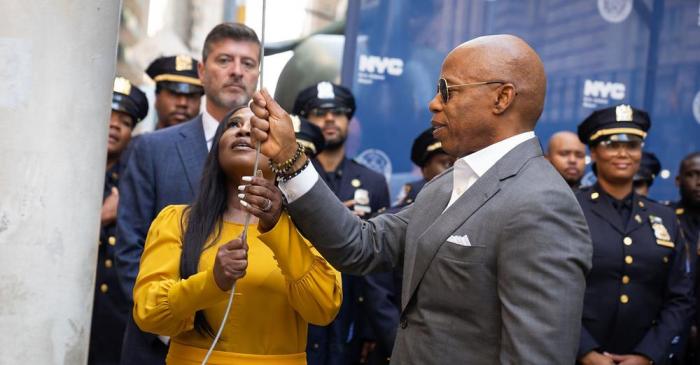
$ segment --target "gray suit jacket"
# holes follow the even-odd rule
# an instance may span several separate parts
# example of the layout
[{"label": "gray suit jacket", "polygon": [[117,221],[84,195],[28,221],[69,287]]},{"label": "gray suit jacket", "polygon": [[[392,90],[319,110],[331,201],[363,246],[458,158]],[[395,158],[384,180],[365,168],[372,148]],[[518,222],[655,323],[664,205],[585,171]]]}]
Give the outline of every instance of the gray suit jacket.
[{"label": "gray suit jacket", "polygon": [[[443,213],[451,195],[453,176],[451,169],[426,184],[413,205],[395,215],[386,214],[366,222],[354,217],[333,195],[320,179],[310,191],[289,205],[288,209],[298,227],[333,265],[342,271],[359,274],[384,270],[403,265],[402,314],[391,364],[501,364],[566,365],[574,363],[578,345],[586,274],[591,265],[592,247],[586,222],[573,193],[560,176],[543,157],[537,138],[521,143],[500,160]],[[447,240],[453,236],[468,236],[471,246],[456,245]]]}]

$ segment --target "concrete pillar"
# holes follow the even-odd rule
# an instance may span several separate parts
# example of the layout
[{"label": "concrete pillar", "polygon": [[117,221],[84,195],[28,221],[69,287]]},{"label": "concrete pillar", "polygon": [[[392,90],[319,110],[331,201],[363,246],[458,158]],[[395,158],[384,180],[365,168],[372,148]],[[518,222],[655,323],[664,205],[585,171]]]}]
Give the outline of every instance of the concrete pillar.
[{"label": "concrete pillar", "polygon": [[86,364],[95,274],[99,221],[106,156],[107,128],[115,66],[120,0],[33,0],[33,1],[0,1],[0,81],[0,242],[0,364]]}]

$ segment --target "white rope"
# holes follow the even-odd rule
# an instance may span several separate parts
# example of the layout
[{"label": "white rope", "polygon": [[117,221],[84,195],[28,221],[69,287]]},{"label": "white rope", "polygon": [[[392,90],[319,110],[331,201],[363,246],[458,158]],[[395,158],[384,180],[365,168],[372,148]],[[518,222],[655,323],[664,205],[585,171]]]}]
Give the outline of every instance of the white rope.
[{"label": "white rope", "polygon": [[[201,364],[202,365],[206,365],[222,333],[229,315],[232,305],[235,292],[235,282],[233,283],[226,309],[217,333],[208,351]],[[261,40],[260,72],[259,75],[259,85],[258,89],[262,91],[263,83],[263,70],[264,56],[265,34],[265,26],[266,0],[262,0],[262,17]],[[250,212],[246,212],[243,231],[240,237],[244,243],[247,243],[248,230],[250,222],[251,216]],[[252,177],[253,176],[257,176],[260,156],[261,145],[260,141],[256,141],[256,152]]]}]

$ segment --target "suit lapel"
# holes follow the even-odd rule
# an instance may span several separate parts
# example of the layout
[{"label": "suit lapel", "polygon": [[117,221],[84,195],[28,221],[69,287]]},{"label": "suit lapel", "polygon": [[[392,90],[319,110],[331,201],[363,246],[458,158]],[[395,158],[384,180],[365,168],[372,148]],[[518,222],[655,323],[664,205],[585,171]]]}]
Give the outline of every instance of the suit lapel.
[{"label": "suit lapel", "polygon": [[[461,226],[501,189],[503,181],[515,175],[530,158],[543,155],[537,137],[520,144],[509,152],[481,177],[456,201],[443,214],[442,211],[449,201],[451,196],[452,184],[443,183],[436,191],[428,196],[422,197],[421,202],[416,201],[416,209],[426,212],[426,218],[432,223],[418,237],[414,246],[415,252],[412,256],[412,266],[405,271],[409,274],[402,302],[403,310],[418,286],[438,250],[450,235]],[[452,173],[443,176],[452,179]]]},{"label": "suit lapel", "polygon": [[202,120],[201,114],[186,125],[180,132],[182,139],[176,142],[176,147],[192,194],[195,195],[199,186],[200,179],[203,168],[204,162],[208,153],[203,128]]}]

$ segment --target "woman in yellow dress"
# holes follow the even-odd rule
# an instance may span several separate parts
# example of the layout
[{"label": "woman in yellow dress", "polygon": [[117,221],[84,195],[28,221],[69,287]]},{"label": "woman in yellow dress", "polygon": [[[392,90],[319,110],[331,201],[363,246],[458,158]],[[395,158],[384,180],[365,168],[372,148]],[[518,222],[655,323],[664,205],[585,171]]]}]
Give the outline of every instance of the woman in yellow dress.
[{"label": "woman in yellow dress", "polygon": [[[224,314],[232,285],[236,284],[233,304],[222,334],[207,364],[271,364],[294,365],[306,364],[305,352],[308,323],[323,325],[329,324],[338,312],[342,299],[340,276],[298,232],[287,214],[283,211],[281,194],[275,186],[267,158],[260,156],[260,166],[266,179],[250,179],[256,154],[250,138],[250,108],[242,107],[230,113],[219,126],[204,168],[199,194],[190,206],[179,205],[165,207],[151,225],[146,241],[134,290],[134,320],[142,330],[171,338],[167,364],[200,364],[210,346]],[[240,240],[245,215],[249,210],[253,215],[246,243]]]}]

